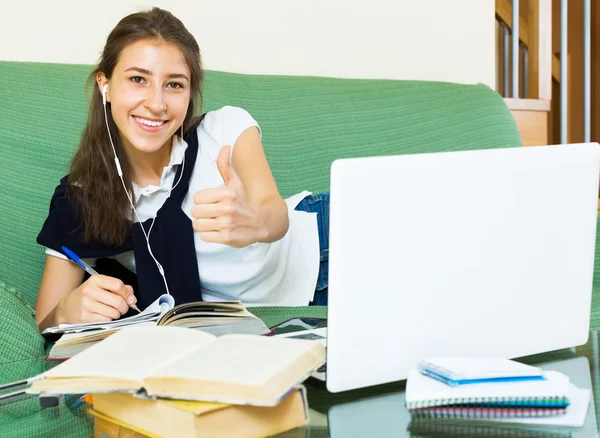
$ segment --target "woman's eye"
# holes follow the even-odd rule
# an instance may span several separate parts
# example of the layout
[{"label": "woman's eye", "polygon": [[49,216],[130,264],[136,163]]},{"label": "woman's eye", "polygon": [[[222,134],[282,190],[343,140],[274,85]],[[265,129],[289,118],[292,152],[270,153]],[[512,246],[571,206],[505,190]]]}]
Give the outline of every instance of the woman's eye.
[{"label": "woman's eye", "polygon": [[142,83],[144,80],[144,78],[139,76],[135,76],[130,78],[131,81],[137,83]]},{"label": "woman's eye", "polygon": [[171,88],[184,88],[184,86],[180,83],[176,82],[172,82],[167,85],[167,86]]}]

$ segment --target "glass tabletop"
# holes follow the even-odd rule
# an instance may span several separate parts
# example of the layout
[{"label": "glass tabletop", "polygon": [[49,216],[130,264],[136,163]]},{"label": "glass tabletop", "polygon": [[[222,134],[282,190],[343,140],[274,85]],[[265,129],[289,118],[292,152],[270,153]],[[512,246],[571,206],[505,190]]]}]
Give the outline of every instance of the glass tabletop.
[{"label": "glass tabletop", "polygon": [[[411,418],[404,405],[404,394],[405,382],[399,382],[335,394],[328,392],[321,382],[310,380],[304,383],[308,391],[309,423],[303,427],[277,435],[278,438],[313,437],[351,438],[356,437],[376,438],[381,437],[452,437],[485,436],[504,437],[597,437],[600,426],[594,407],[600,400],[600,355],[599,332],[592,331],[586,344],[579,347],[520,358],[521,362],[565,373],[577,387],[592,389],[591,401],[584,426],[580,428],[550,427],[506,425],[490,422],[448,430],[417,430],[411,426]],[[78,396],[67,396],[58,407],[41,408],[38,397],[27,395],[0,403],[0,437],[94,437],[94,419],[86,412],[87,404],[73,405]],[[0,384],[30,378],[56,365],[56,362],[49,362],[41,358],[34,360],[0,364]]]}]

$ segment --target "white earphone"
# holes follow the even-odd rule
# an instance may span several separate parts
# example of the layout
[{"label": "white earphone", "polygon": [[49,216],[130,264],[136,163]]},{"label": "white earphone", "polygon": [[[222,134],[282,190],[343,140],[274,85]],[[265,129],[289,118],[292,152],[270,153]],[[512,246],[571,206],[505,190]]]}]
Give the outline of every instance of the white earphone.
[{"label": "white earphone", "polygon": [[108,84],[105,84],[102,89],[102,93],[103,105],[106,105],[106,93],[108,89]]},{"label": "white earphone", "polygon": [[[123,178],[123,174],[118,157],[117,156],[109,126],[106,107],[107,100],[106,99],[106,94],[108,90],[108,84],[105,84],[102,88],[102,100],[105,119],[105,123],[114,155],[114,159],[118,174],[135,216],[140,226],[146,240],[149,253],[156,264],[157,268],[163,279],[167,294],[170,295],[170,293],[163,268],[162,266],[155,257],[150,247],[149,238],[152,228],[154,224],[155,218],[152,219],[152,223],[147,234],[137,213],[131,196],[127,189]],[[178,181],[172,186],[169,192],[169,197],[171,192],[179,183],[183,175],[185,163],[185,153],[182,162],[182,167]],[[183,141],[183,124],[181,130],[182,134],[180,135]]]}]

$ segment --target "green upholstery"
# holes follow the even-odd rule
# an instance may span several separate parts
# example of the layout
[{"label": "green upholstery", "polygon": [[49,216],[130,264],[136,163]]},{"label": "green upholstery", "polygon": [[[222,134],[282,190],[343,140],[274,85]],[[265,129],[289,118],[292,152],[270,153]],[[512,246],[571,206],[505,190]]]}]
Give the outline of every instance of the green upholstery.
[{"label": "green upholstery", "polygon": [[592,302],[590,320],[590,330],[600,330],[600,214],[597,221],[597,234],[595,254],[593,285]]},{"label": "green upholstery", "polygon": [[[265,149],[280,191],[286,197],[305,189],[315,192],[327,191],[329,186],[329,167],[334,158],[520,146],[521,142],[513,118],[499,95],[484,85],[470,85],[409,81],[335,79],[331,78],[246,75],[209,71],[204,87],[204,112],[226,105],[240,106],[248,110],[261,125]],[[0,187],[0,280],[16,288],[32,306],[35,300],[44,263],[44,252],[35,240],[47,214],[50,198],[60,177],[66,174],[70,157],[75,149],[86,118],[88,98],[83,84],[92,66],[34,63],[0,62],[0,173],[2,180]],[[1,336],[17,335],[22,329],[19,319],[5,319],[15,306],[2,309],[5,329]],[[264,310],[265,317],[274,321],[292,313],[280,310],[279,314]],[[31,334],[31,340],[31,355],[39,350],[39,339]]]},{"label": "green upholstery", "polygon": [[250,312],[264,321],[267,326],[271,327],[277,324],[296,317],[317,318],[326,318],[327,316],[326,307],[322,306],[292,307],[280,307],[275,306],[271,307],[255,307],[249,308]]},{"label": "green upholstery", "polygon": [[[2,314],[0,318],[0,367],[5,364],[15,361],[20,361],[42,356],[44,353],[44,341],[38,330],[33,309],[24,297],[15,289],[0,281],[0,310]],[[5,335],[10,333],[10,337]]]},{"label": "green upholstery", "polygon": [[3,438],[36,438],[43,437],[52,438],[56,437],[67,438],[94,437],[93,423],[86,418],[85,405],[72,409],[64,405],[58,408],[40,409],[34,397],[26,397],[0,409],[0,430]]}]

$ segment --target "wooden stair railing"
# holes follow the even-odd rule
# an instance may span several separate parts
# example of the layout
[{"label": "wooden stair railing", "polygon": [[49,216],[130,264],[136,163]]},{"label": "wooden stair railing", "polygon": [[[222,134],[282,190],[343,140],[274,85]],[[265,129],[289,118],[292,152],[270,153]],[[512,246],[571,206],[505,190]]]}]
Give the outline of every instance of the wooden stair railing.
[{"label": "wooden stair railing", "polygon": [[[527,47],[529,56],[528,83],[528,95],[523,98],[508,98],[504,99],[516,122],[524,145],[529,146],[550,144],[549,126],[551,106],[553,70],[560,76],[560,62],[552,53],[552,0],[528,0],[528,15],[526,20],[521,16],[519,20],[519,40]],[[512,30],[512,0],[495,0],[497,17]]]}]

